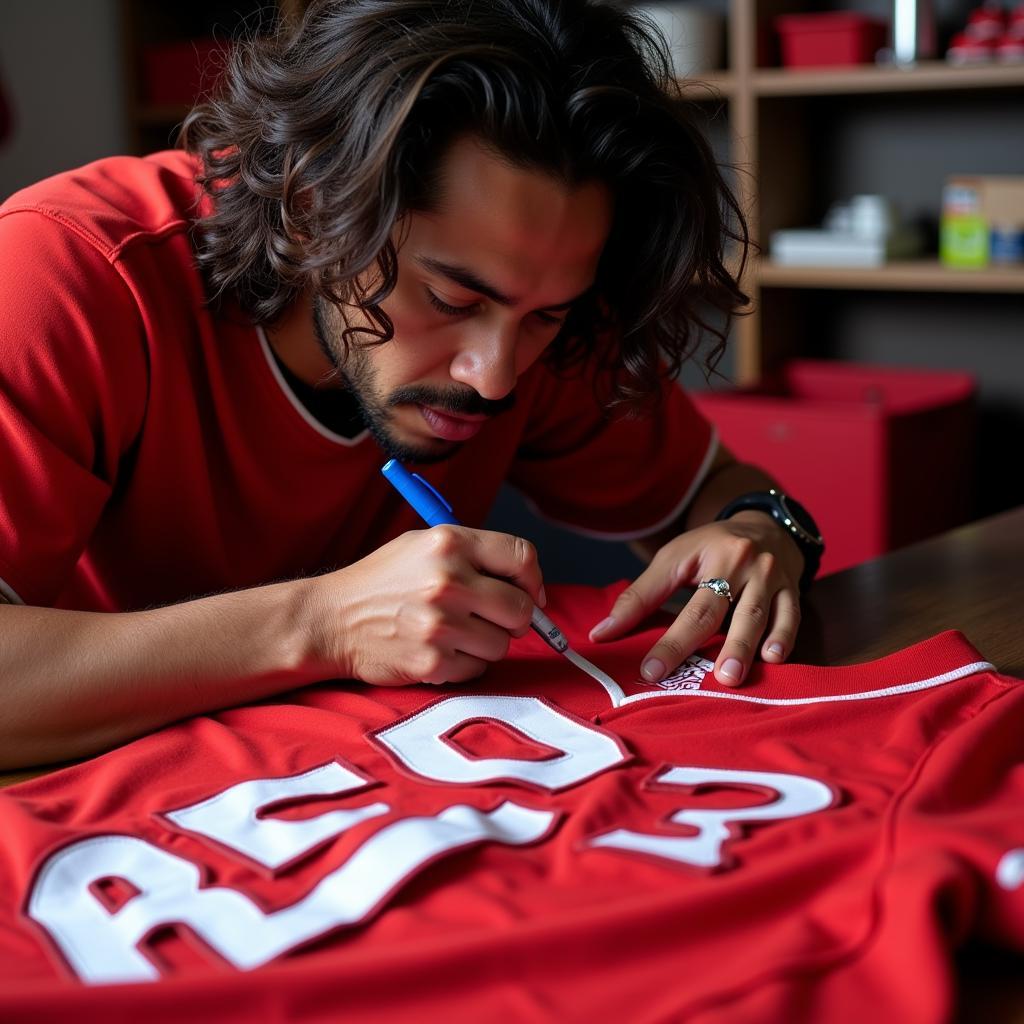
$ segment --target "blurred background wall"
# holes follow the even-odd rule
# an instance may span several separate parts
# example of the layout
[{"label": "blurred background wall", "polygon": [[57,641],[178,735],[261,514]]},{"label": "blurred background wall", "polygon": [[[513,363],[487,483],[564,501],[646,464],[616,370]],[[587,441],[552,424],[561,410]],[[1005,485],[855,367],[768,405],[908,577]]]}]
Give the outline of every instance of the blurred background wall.
[{"label": "blurred background wall", "polygon": [[0,147],[0,198],[44,176],[111,154],[124,152],[128,142],[119,0],[5,0],[0,5],[0,74],[11,115],[11,133]]}]

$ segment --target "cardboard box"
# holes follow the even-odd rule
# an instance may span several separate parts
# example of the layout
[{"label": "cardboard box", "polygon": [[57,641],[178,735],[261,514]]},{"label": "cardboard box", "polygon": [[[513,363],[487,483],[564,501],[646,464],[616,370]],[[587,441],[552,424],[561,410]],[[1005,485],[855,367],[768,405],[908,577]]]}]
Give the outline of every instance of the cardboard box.
[{"label": "cardboard box", "polygon": [[694,393],[697,407],[717,426],[723,444],[741,459],[760,465],[811,511],[827,541],[821,572],[836,571],[956,526],[970,519],[973,484],[973,400],[976,387],[973,377],[965,373],[898,369],[811,360],[794,360],[762,388],[721,393]]}]

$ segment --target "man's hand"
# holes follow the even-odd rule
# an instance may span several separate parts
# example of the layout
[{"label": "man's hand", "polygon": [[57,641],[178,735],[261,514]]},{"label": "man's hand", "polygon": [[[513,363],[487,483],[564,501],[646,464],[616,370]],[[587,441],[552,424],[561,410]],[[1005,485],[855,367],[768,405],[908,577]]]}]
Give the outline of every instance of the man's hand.
[{"label": "man's hand", "polygon": [[402,535],[358,562],[336,572],[311,580],[307,611],[311,618],[312,658],[325,672],[378,685],[459,682],[479,676],[489,664],[505,658],[511,637],[524,635],[529,628],[533,605],[544,603],[541,577],[534,548],[527,541],[505,534],[446,525]]},{"label": "man's hand", "polygon": [[796,545],[768,514],[753,511],[739,513],[724,521],[710,523],[682,534],[659,548],[648,567],[618,599],[609,616],[591,630],[591,640],[602,641],[619,638],[660,607],[675,590],[717,577],[728,580],[734,603],[706,588],[697,590],[659,642],[648,653],[642,662],[641,675],[651,683],[662,679],[719,630],[731,606],[733,614],[727,637],[715,666],[715,676],[722,684],[741,685],[759,648],[766,661],[782,662],[793,648],[800,621],[799,581],[804,561]]}]

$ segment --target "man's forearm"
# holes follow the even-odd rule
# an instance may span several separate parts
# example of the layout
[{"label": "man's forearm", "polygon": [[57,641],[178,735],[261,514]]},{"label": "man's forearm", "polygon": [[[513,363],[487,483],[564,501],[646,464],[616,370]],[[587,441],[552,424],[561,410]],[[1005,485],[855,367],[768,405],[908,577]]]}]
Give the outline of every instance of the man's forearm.
[{"label": "man's forearm", "polygon": [[3,681],[3,702],[0,706],[0,768],[14,768],[84,756],[103,750],[190,714],[252,700],[317,679],[316,668],[309,663],[302,627],[305,580],[225,594],[144,612],[105,614],[0,604],[0,677]]},{"label": "man's forearm", "polygon": [[685,529],[691,529],[712,522],[718,514],[729,502],[743,494],[755,491],[763,491],[779,486],[774,480],[755,466],[738,462],[732,462],[720,467],[709,476],[688,509],[685,518]]},{"label": "man's forearm", "polygon": [[[720,511],[733,499],[747,492],[766,490],[778,486],[772,478],[756,467],[736,461],[723,447],[720,451],[720,458],[710,469],[702,485],[682,516],[657,534],[642,538],[631,545],[640,556],[650,560],[659,548],[684,531],[712,522]],[[765,513],[756,512],[742,514],[761,515]]]}]

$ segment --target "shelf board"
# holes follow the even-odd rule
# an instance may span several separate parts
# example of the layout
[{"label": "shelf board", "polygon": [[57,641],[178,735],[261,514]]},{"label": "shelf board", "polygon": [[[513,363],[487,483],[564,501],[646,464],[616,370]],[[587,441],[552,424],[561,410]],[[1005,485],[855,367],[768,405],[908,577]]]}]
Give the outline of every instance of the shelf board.
[{"label": "shelf board", "polygon": [[808,96],[838,94],[882,93],[912,91],[933,91],[971,89],[1005,89],[1024,88],[1024,64],[1010,65],[987,65],[975,67],[954,67],[941,60],[919,62],[915,67],[905,69],[868,65],[851,67],[798,70],[778,68],[756,70],[752,79],[754,93],[761,96]]},{"label": "shelf board", "polygon": [[754,272],[760,287],[816,289],[1006,293],[1024,293],[1024,265],[996,267],[974,270],[957,270],[946,268],[935,259],[892,262],[881,267],[865,268],[839,267],[797,267],[776,265],[767,260],[759,261]]},{"label": "shelf board", "polygon": [[690,78],[682,78],[678,80],[688,99],[700,101],[702,100],[711,102],[730,97],[734,94],[736,88],[735,77],[730,71],[709,71]]}]

